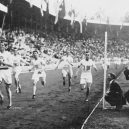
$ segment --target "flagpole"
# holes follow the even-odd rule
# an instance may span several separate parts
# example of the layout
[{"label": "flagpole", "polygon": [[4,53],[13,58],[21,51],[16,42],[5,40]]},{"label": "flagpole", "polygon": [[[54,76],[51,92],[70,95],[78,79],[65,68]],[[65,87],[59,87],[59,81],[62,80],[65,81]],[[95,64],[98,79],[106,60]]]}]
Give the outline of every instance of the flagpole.
[{"label": "flagpole", "polygon": [[2,33],[3,31],[3,30],[5,22],[6,14],[5,14],[3,18],[2,27]]},{"label": "flagpole", "polygon": [[107,60],[107,31],[106,29],[105,36],[105,46],[104,59],[104,80],[103,93],[103,109],[105,109],[105,100],[106,86],[106,78],[107,66],[107,62],[106,64]]}]

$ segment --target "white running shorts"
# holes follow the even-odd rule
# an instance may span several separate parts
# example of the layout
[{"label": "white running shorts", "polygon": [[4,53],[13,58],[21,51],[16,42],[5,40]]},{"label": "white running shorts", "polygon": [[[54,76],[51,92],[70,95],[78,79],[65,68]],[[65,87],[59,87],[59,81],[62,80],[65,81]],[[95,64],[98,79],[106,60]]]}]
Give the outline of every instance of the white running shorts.
[{"label": "white running shorts", "polygon": [[1,83],[3,79],[4,80],[6,84],[12,84],[12,78],[11,69],[6,69],[8,70],[0,70],[0,81]]},{"label": "white running shorts", "polygon": [[32,81],[33,79],[36,84],[38,82],[41,77],[45,83],[46,81],[46,75],[45,71],[40,71],[42,72],[38,71],[35,71],[32,76]]},{"label": "white running shorts", "polygon": [[82,72],[81,75],[80,80],[80,84],[92,83],[92,76],[91,72]]}]

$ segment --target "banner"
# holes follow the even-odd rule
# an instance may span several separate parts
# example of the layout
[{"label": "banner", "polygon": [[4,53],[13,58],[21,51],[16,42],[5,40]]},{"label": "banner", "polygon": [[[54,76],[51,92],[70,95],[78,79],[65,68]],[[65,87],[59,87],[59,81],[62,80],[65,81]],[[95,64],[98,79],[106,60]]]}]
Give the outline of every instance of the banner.
[{"label": "banner", "polygon": [[6,13],[8,12],[8,8],[2,4],[0,2],[0,10]]},{"label": "banner", "polygon": [[44,16],[44,11],[43,13],[44,10],[43,9],[44,3],[45,5],[44,0],[41,0],[41,8],[40,6],[41,15]]},{"label": "banner", "polygon": [[57,0],[56,5],[56,12],[55,23],[54,21],[55,25],[57,23],[59,18],[64,18],[65,16],[65,0]]}]

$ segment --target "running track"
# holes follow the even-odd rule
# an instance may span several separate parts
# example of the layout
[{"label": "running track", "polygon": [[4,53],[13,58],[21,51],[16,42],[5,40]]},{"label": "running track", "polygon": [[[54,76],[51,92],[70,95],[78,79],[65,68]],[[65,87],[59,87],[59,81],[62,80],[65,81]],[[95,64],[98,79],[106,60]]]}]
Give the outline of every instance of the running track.
[{"label": "running track", "polygon": [[4,106],[0,106],[0,129],[80,129],[84,121],[94,106],[102,95],[103,73],[101,66],[98,66],[98,71],[96,72],[92,69],[93,74],[93,78],[94,82],[91,91],[90,99],[88,103],[84,101],[84,96],[85,98],[84,92],[80,90],[79,83],[79,79],[74,80],[73,83],[71,92],[69,94],[67,84],[64,86],[62,85],[61,70],[51,70],[47,71],[47,87],[42,87],[40,83],[38,83],[36,100],[31,100],[32,94],[32,83],[31,79],[32,73],[22,73],[20,76],[20,82],[22,86],[22,94],[16,94],[15,92],[15,88],[14,84],[12,87],[13,95],[13,107],[10,111],[6,109],[7,103],[7,99],[4,87],[1,87],[5,96],[5,101],[3,105]]}]

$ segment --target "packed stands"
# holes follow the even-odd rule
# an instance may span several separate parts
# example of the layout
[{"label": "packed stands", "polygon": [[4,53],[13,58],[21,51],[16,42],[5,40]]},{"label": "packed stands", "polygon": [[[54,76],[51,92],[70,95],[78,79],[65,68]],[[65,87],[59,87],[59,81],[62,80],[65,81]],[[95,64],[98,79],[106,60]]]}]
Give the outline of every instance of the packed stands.
[{"label": "packed stands", "polygon": [[[9,8],[8,7],[9,11],[7,15],[5,20],[4,27],[1,33],[1,39],[4,39],[6,43],[7,49],[7,50],[12,52],[14,50],[12,49],[17,49],[19,53],[24,58],[29,61],[31,57],[33,50],[38,49],[41,56],[45,58],[46,58],[48,63],[52,62],[51,60],[56,58],[57,59],[61,57],[66,50],[71,53],[74,58],[74,62],[78,62],[82,56],[85,52],[85,51],[90,50],[91,52],[92,58],[97,61],[104,57],[104,33],[105,29],[107,29],[109,36],[107,53],[109,58],[117,57],[118,58],[128,58],[128,38],[125,39],[123,35],[125,35],[126,38],[128,33],[127,29],[123,27],[123,29],[119,30],[119,26],[110,26],[98,24],[87,23],[88,25],[86,26],[83,21],[83,31],[81,34],[80,29],[79,23],[78,21],[74,21],[74,25],[70,26],[70,21],[66,19],[59,19],[57,24],[54,24],[54,21],[55,17],[47,12],[47,11],[48,10],[44,11],[44,16],[41,15],[40,9],[35,6],[30,7],[30,5],[27,1],[23,0],[13,0],[11,4],[7,1],[6,0],[3,4],[7,6],[8,4]],[[51,57],[53,58],[47,58],[49,57],[47,56]],[[4,17],[3,13],[2,16]],[[125,34],[126,31],[126,35]]]}]

